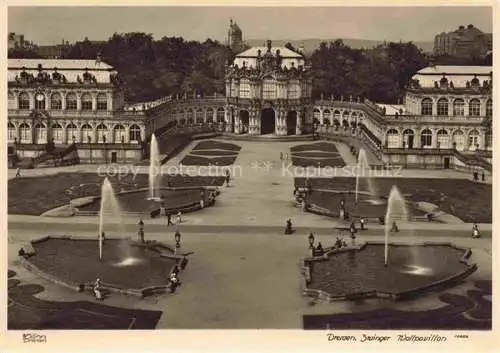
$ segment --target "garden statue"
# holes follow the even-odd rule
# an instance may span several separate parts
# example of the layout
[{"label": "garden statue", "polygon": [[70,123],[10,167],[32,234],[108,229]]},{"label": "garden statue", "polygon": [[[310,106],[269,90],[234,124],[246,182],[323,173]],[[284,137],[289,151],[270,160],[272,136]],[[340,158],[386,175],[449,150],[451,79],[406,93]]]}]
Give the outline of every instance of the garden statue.
[{"label": "garden statue", "polygon": [[290,220],[289,218],[286,222],[285,232],[284,232],[286,235],[291,234],[293,233],[292,224],[291,218]]}]

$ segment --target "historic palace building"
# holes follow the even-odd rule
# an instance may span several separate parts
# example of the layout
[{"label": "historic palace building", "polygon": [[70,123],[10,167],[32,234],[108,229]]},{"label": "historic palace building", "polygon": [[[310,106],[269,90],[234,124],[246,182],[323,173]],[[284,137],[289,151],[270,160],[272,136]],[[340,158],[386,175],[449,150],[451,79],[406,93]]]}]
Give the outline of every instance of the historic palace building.
[{"label": "historic palace building", "polygon": [[63,150],[72,146],[77,152],[79,161],[107,161],[112,162],[137,160],[141,158],[141,143],[147,133],[146,128],[147,122],[144,114],[124,111],[125,101],[119,78],[113,68],[98,59],[95,60],[8,59],[8,111],[7,134],[10,155],[14,155],[21,159],[37,159],[43,155],[48,145]]},{"label": "historic palace building", "polygon": [[255,47],[238,54],[232,64],[226,68],[226,111],[228,115],[226,129],[238,133],[247,133],[251,135],[268,134],[274,134],[278,136],[301,134],[303,130],[305,117],[310,106],[312,83],[310,73],[310,68],[306,64],[303,55],[282,47],[273,47],[269,40],[266,47]]},{"label": "historic palace building", "polygon": [[[359,140],[379,158],[382,163],[412,167],[437,168],[463,168],[469,170],[473,166],[491,169],[492,147],[492,68],[481,66],[431,66],[417,71],[407,84],[404,105],[388,108],[358,97],[323,97],[314,101],[311,96],[312,88],[311,68],[302,52],[296,52],[284,47],[273,47],[271,41],[267,41],[266,46],[251,48],[237,54],[232,62],[227,64],[225,75],[225,94],[210,96],[195,94],[126,106],[121,82],[113,68],[100,60],[68,60],[10,59],[8,63],[8,133],[9,159],[30,160],[36,165],[47,155],[48,149],[75,150],[77,162],[93,163],[136,162],[147,156],[148,142],[153,132],[167,145],[174,135],[181,133],[192,136],[197,133],[224,134],[230,138],[255,139],[262,135],[278,139],[308,139],[314,135],[329,139]],[[230,32],[239,44],[241,30],[232,22]]]}]

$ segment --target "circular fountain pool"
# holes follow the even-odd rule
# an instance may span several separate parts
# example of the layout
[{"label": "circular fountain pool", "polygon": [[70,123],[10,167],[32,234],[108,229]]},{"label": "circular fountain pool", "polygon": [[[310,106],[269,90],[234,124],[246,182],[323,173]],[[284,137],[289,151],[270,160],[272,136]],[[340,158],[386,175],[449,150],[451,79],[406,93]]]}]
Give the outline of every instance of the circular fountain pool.
[{"label": "circular fountain pool", "polygon": [[103,243],[103,261],[99,260],[99,245],[97,239],[66,237],[47,237],[31,243],[35,254],[23,259],[28,268],[33,269],[41,275],[56,282],[76,289],[83,285],[92,284],[98,277],[105,284],[127,294],[140,295],[149,288],[162,287],[168,285],[168,276],[174,265],[180,261],[173,255],[173,251],[166,246],[158,245],[138,244],[125,239],[106,239]]},{"label": "circular fountain pool", "polygon": [[397,245],[393,244],[389,245],[388,267],[384,263],[384,245],[377,243],[368,243],[358,248],[352,249],[344,249],[338,252],[332,251],[322,258],[309,259],[305,261],[308,279],[306,291],[308,295],[317,295],[321,294],[332,299],[348,299],[352,296],[357,297],[387,297],[398,299],[409,297],[423,293],[430,289],[451,283],[469,275],[477,269],[477,265],[469,265],[466,260],[468,250],[455,247],[449,244]]}]

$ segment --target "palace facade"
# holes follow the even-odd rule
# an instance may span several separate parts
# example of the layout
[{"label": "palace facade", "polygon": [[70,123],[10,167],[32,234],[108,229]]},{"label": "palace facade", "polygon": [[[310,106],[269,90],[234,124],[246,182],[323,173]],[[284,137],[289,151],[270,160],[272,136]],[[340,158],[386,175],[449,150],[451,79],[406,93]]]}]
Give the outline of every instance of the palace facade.
[{"label": "palace facade", "polygon": [[38,158],[46,152],[44,147],[50,145],[59,150],[74,146],[80,160],[93,162],[104,161],[117,162],[141,159],[141,144],[146,134],[147,121],[145,116],[124,110],[125,105],[123,92],[117,72],[109,65],[98,59],[95,60],[8,59],[8,111],[7,134],[10,155],[14,155],[21,160]]},{"label": "palace facade", "polygon": [[260,135],[273,134],[279,136],[301,134],[305,128],[305,119],[311,106],[311,98],[312,82],[310,68],[306,63],[303,55],[284,47],[273,47],[271,41],[267,41],[267,47],[254,47],[237,55],[232,64],[227,67],[225,80],[226,84],[226,131],[254,135]]}]

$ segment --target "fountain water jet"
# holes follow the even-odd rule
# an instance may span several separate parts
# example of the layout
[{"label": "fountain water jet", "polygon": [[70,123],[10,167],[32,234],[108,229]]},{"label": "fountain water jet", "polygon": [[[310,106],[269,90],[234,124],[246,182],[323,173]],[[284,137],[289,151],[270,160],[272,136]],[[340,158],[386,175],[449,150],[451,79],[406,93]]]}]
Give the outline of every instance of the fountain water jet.
[{"label": "fountain water jet", "polygon": [[385,223],[384,258],[384,263],[386,267],[388,263],[388,244],[389,232],[391,231],[392,223],[397,220],[407,222],[409,217],[408,216],[408,211],[406,203],[404,198],[397,187],[393,185],[390,191],[385,219]]},{"label": "fountain water jet", "polygon": [[[370,166],[367,159],[366,152],[363,148],[360,148],[358,157],[356,174],[355,197],[355,203],[358,203],[358,199],[360,186],[360,178],[363,177],[367,182],[368,191],[371,196],[375,196],[377,193],[374,183],[371,176],[371,171]],[[368,173],[365,176],[366,169],[368,169]]]},{"label": "fountain water jet", "polygon": [[159,183],[161,163],[160,159],[159,148],[157,140],[155,134],[152,134],[150,146],[150,156],[149,179],[149,199],[154,200],[159,200]]},{"label": "fountain water jet", "polygon": [[118,226],[120,231],[123,232],[123,223],[121,217],[121,212],[120,207],[111,184],[108,178],[106,177],[103,182],[101,189],[101,202],[99,216],[99,231],[98,235],[99,243],[99,258],[102,262],[103,239],[102,235],[104,228],[104,221],[105,215],[110,215],[116,218]]}]

